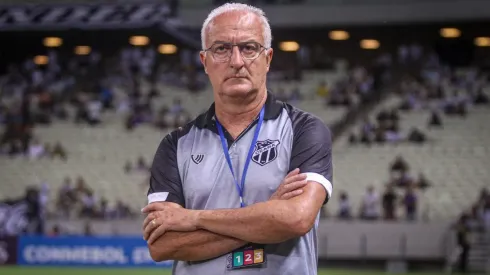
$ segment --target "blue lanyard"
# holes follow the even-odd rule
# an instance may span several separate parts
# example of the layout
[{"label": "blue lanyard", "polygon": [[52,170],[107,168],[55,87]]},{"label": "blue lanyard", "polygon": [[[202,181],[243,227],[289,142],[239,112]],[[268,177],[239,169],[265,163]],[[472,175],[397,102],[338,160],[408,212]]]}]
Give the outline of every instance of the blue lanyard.
[{"label": "blue lanyard", "polygon": [[258,122],[255,131],[253,139],[249,149],[248,155],[245,162],[244,169],[242,175],[241,182],[240,186],[234,172],[229,152],[228,147],[227,141],[224,135],[222,127],[218,120],[216,120],[217,127],[220,137],[225,157],[234,179],[240,198],[240,206],[245,207],[243,199],[245,183],[246,176],[255,145],[256,144],[264,116],[264,107],[262,107],[259,116]]}]

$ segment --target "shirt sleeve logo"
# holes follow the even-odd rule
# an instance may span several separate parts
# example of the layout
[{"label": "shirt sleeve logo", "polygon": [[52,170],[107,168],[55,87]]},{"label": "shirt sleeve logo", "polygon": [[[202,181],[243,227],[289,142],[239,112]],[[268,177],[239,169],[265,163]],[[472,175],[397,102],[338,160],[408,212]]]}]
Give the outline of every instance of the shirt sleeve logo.
[{"label": "shirt sleeve logo", "polygon": [[257,141],[252,156],[252,160],[256,163],[262,166],[263,166],[273,161],[277,158],[278,152],[277,148],[281,141],[277,140],[270,140],[268,139],[264,141]]},{"label": "shirt sleeve logo", "polygon": [[204,158],[204,155],[202,154],[199,154],[195,155],[191,155],[191,157],[192,161],[196,164],[198,164],[202,162]]}]

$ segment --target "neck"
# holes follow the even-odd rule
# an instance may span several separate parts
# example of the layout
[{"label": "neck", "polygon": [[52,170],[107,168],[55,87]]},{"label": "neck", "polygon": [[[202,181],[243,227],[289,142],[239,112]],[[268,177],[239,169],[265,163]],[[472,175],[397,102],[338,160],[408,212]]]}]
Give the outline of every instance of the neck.
[{"label": "neck", "polygon": [[236,138],[257,116],[259,114],[262,107],[265,103],[267,98],[267,92],[262,93],[258,93],[250,95],[245,98],[229,100],[216,100],[215,105],[215,113],[219,121],[227,130],[232,136]]}]

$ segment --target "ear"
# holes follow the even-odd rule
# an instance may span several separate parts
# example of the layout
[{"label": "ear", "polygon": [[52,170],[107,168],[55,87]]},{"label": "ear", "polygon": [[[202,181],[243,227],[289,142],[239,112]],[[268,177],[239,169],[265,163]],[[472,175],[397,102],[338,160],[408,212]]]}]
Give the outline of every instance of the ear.
[{"label": "ear", "polygon": [[202,51],[200,51],[200,60],[204,68],[205,73],[207,74],[208,72],[207,73],[206,60],[206,52]]},{"label": "ear", "polygon": [[267,50],[266,54],[266,58],[267,66],[266,64],[267,69],[267,73],[269,71],[271,62],[272,61],[273,53],[273,49],[271,48]]}]

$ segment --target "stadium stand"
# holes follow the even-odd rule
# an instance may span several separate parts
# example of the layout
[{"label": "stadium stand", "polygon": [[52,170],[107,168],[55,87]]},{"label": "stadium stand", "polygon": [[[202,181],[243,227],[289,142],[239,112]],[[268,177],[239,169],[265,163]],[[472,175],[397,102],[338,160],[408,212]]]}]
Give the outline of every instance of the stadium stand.
[{"label": "stadium stand", "polygon": [[[487,137],[490,133],[490,129],[486,121],[490,114],[489,104],[475,105],[473,95],[467,94],[468,110],[465,116],[444,114],[444,110],[449,108],[443,105],[454,100],[452,94],[437,100],[427,101],[428,106],[406,111],[399,110],[405,101],[405,95],[391,94],[382,102],[364,119],[353,126],[349,133],[341,138],[335,146],[336,181],[349,193],[355,203],[354,208],[360,207],[361,197],[366,185],[373,185],[378,192],[382,192],[393,177],[400,176],[392,173],[389,168],[396,156],[402,156],[410,167],[405,179],[394,179],[398,184],[403,181],[416,183],[420,174],[430,182],[430,186],[419,190],[418,195],[420,204],[418,210],[419,218],[440,220],[455,219],[463,209],[469,209],[477,198],[479,190],[488,186],[489,173],[486,164],[490,159],[489,145]],[[352,134],[360,136],[367,121],[379,121],[378,115],[385,110],[396,110],[399,120],[396,131],[385,131],[382,141],[370,141],[367,146],[361,142],[353,144]],[[436,107],[442,122],[440,127],[430,125],[432,106]],[[423,138],[419,141],[409,141],[415,128]],[[486,81],[482,89],[485,95],[490,87]],[[456,71],[457,76],[465,72]],[[352,163],[362,164],[353,167]],[[358,186],[361,181],[365,186]],[[353,168],[356,172],[352,173]]]}]

